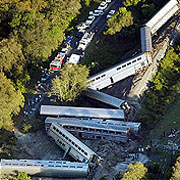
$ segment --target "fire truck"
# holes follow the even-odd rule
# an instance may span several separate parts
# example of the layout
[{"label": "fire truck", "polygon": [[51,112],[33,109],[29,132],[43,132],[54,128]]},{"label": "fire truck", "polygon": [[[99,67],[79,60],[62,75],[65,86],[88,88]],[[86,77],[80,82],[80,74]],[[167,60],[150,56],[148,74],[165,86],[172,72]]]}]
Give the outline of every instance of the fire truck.
[{"label": "fire truck", "polygon": [[65,56],[65,54],[63,55],[58,54],[54,60],[50,63],[50,71],[59,71],[62,67]]}]

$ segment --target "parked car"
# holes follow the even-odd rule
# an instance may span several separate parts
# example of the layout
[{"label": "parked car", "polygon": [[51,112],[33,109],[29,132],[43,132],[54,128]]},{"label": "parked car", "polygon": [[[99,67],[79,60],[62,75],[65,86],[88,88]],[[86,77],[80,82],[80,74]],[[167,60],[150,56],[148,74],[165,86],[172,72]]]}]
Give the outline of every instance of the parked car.
[{"label": "parked car", "polygon": [[89,15],[94,15],[94,12],[93,11],[89,11]]},{"label": "parked car", "polygon": [[87,20],[86,19],[86,24],[87,24],[91,25],[95,19],[95,16],[89,16]]},{"label": "parked car", "polygon": [[94,10],[94,16],[104,15],[102,14],[104,14],[103,10],[101,10],[97,9],[99,10]]},{"label": "parked car", "polygon": [[98,9],[101,10],[105,10],[107,8],[108,4],[107,2],[103,2],[99,5]]},{"label": "parked car", "polygon": [[72,41],[73,37],[74,36],[67,36],[66,41],[65,39],[64,43],[70,43]]},{"label": "parked car", "polygon": [[111,0],[106,0],[106,3],[111,3],[113,1]]},{"label": "parked car", "polygon": [[110,18],[115,14],[115,10],[110,10],[107,16],[107,18]]},{"label": "parked car", "polygon": [[60,56],[62,56],[66,54],[68,50],[67,48],[63,48],[58,54]]},{"label": "parked car", "polygon": [[87,22],[84,22],[76,26],[77,29],[81,31],[82,31],[89,27],[91,25],[87,24],[85,23]]},{"label": "parked car", "polygon": [[41,83],[44,83],[49,79],[50,75],[46,73],[47,74],[42,74],[41,79]]}]

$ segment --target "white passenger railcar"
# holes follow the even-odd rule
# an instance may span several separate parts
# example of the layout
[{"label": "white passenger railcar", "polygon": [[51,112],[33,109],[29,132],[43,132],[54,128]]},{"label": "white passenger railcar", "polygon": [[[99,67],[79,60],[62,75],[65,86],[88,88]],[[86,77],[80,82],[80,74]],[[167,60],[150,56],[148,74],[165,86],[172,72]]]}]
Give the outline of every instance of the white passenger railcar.
[{"label": "white passenger railcar", "polygon": [[48,129],[52,123],[56,123],[60,125],[67,130],[76,136],[86,139],[103,139],[115,141],[124,142],[124,143],[128,141],[129,137],[129,132],[130,128],[118,125],[118,124],[99,123],[98,121],[85,120],[67,119],[63,119],[47,117],[45,121],[45,125],[47,132],[48,130]]},{"label": "white passenger railcar", "polygon": [[100,156],[99,156],[93,151],[78,139],[75,137],[61,126],[56,123],[52,123],[50,127],[47,130],[48,135],[52,137],[54,139],[58,146],[62,148],[65,152],[65,154],[68,154],[76,160],[82,162],[87,163],[92,167],[96,165],[101,159]]},{"label": "white passenger railcar", "polygon": [[155,14],[145,25],[149,27],[151,31],[151,34],[153,34],[169,20],[179,9],[178,0],[171,0],[168,2]]},{"label": "white passenger railcar", "polygon": [[139,55],[130,59],[126,60],[126,62],[122,62],[116,65],[112,66],[112,67],[94,75],[90,77],[89,82],[89,87],[95,90],[99,90],[109,86],[123,79],[135,74],[135,73],[143,68],[143,67],[148,65],[149,64],[147,56],[144,54],[139,54]]},{"label": "white passenger railcar", "polygon": [[130,107],[126,101],[122,99],[115,97],[112,96],[101,92],[96,90],[94,90],[90,88],[89,87],[87,91],[85,91],[85,95],[88,97],[101,102],[116,108],[121,109],[123,109],[127,114],[129,111]]},{"label": "white passenger railcar", "polygon": [[124,120],[124,112],[123,110],[104,108],[99,108],[81,107],[63,106],[45,105],[41,105],[40,112],[41,115],[55,116],[64,117],[77,117],[92,118],[109,119],[113,119]]},{"label": "white passenger railcar", "polygon": [[[76,122],[90,121],[93,125],[93,123],[97,124],[110,125],[110,126],[113,125],[117,125],[121,127],[131,128],[130,129],[130,131],[136,133],[138,133],[140,131],[141,127],[141,123],[139,122],[131,122],[115,120],[107,120],[99,119],[83,118],[77,118],[67,117],[63,117],[55,118],[48,117],[46,118],[47,122],[47,123],[44,124],[46,124],[46,128],[49,128],[50,126],[50,124],[48,122],[54,121],[54,122],[58,122],[62,120],[62,121],[64,120],[68,121],[69,120],[71,121],[72,120]],[[48,119],[50,118],[50,120]]]},{"label": "white passenger railcar", "polygon": [[1,159],[0,166],[0,175],[4,175],[15,174],[18,172],[25,172],[29,175],[36,176],[53,177],[60,178],[75,178],[86,177],[89,171],[89,168],[87,163],[76,162],[62,161],[55,161],[39,160],[35,160],[19,159],[21,160],[13,159],[14,160],[6,159]]}]

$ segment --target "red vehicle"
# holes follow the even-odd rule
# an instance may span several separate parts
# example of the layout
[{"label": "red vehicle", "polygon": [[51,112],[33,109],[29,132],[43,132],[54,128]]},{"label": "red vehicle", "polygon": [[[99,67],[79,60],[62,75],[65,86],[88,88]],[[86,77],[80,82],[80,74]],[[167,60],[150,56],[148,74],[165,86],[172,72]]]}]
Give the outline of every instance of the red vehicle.
[{"label": "red vehicle", "polygon": [[53,71],[58,71],[62,68],[63,60],[64,62],[65,55],[60,56],[59,54],[50,64],[50,70]]}]

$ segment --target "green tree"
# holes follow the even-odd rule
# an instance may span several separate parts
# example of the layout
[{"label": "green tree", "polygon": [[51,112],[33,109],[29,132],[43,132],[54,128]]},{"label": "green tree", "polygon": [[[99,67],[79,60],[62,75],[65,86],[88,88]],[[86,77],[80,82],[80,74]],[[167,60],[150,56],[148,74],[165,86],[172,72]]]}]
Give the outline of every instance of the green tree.
[{"label": "green tree", "polygon": [[180,157],[178,157],[174,166],[173,165],[173,169],[172,178],[171,176],[170,180],[179,180],[180,178]]},{"label": "green tree", "polygon": [[106,34],[114,35],[115,33],[120,32],[122,28],[127,27],[128,27],[133,24],[133,19],[132,15],[130,11],[126,11],[128,10],[124,7],[120,8],[119,7],[119,11],[117,11],[115,15],[107,21],[107,25],[108,29],[105,33]]},{"label": "green tree", "polygon": [[124,6],[128,7],[129,6],[134,6],[138,4],[138,3],[142,1],[143,0],[126,0],[123,2]]},{"label": "green tree", "polygon": [[13,180],[31,180],[31,178],[24,172],[19,172],[17,176],[18,177],[14,177]]},{"label": "green tree", "polygon": [[20,107],[22,107],[24,103],[24,98],[20,91],[16,91],[14,87],[13,86],[12,82],[8,79],[7,79],[3,73],[0,73],[0,77],[1,81],[0,82],[0,115],[0,128],[5,128],[3,129],[11,130],[13,126],[12,116],[18,114],[20,110]]},{"label": "green tree", "polygon": [[16,39],[10,38],[12,39],[4,39],[1,41],[0,42],[0,71],[3,72],[10,72],[8,73],[12,74],[12,68],[13,68],[17,69],[19,73],[21,73],[23,69],[23,67],[25,63],[25,58],[22,51],[22,45],[15,40]]},{"label": "green tree", "polygon": [[87,78],[89,74],[89,70],[86,66],[73,64],[69,64],[67,63],[61,71],[61,76],[60,78],[56,76],[56,77],[52,82],[52,86],[50,94],[52,95],[56,95],[61,101],[69,102],[67,101],[73,101],[80,95],[82,91],[87,89]]},{"label": "green tree", "polygon": [[143,178],[143,176],[144,178],[147,171],[147,168],[145,167],[144,166],[141,162],[137,162],[134,164],[129,164],[128,168],[130,169],[124,174],[122,179],[120,180],[139,180]]}]

